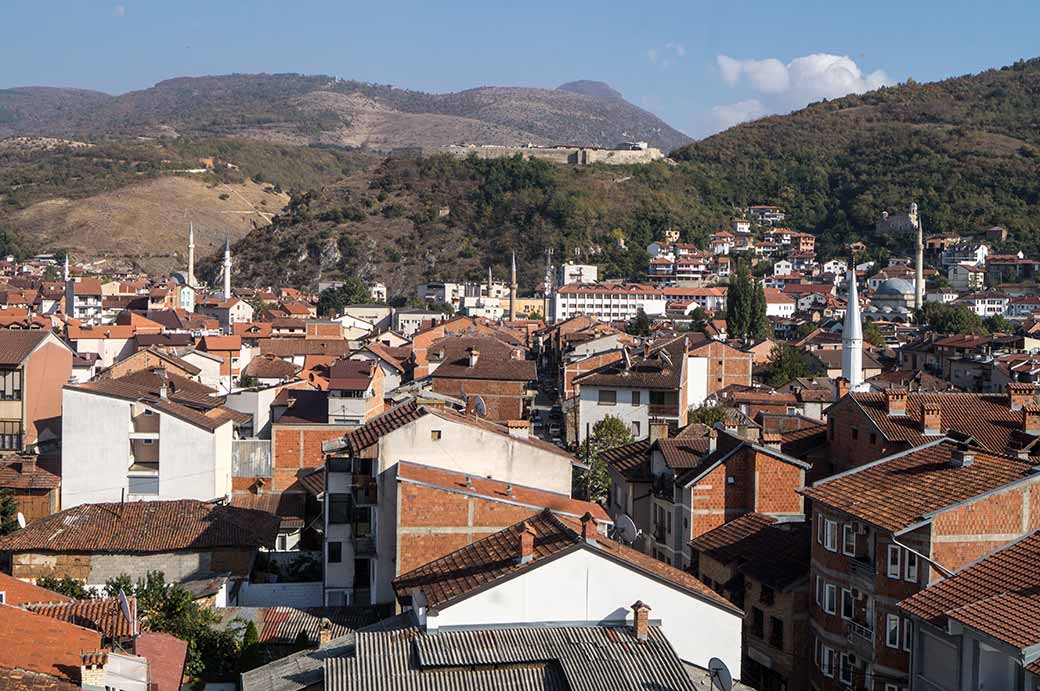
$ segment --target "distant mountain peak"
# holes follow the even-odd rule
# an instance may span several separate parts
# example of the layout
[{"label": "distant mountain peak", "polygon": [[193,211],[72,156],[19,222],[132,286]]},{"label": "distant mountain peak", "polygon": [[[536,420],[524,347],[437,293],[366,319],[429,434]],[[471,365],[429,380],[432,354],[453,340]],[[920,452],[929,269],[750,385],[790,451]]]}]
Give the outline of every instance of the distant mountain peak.
[{"label": "distant mountain peak", "polygon": [[605,82],[592,80],[578,80],[565,83],[556,88],[559,90],[600,98],[608,98],[624,100],[623,95]]}]

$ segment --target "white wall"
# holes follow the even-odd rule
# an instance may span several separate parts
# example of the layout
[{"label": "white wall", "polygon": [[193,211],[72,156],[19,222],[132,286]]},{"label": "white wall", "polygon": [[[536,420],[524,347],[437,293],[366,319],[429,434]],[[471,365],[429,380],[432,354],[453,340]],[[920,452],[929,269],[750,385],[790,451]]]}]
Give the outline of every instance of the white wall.
[{"label": "white wall", "polygon": [[213,433],[163,413],[160,417],[159,452],[159,499],[187,499],[208,500],[231,493],[231,451],[232,423],[226,422]]},{"label": "white wall", "polygon": [[117,502],[121,500],[121,491],[126,489],[130,453],[129,434],[131,422],[129,402],[65,388],[62,397],[62,466],[61,507],[67,509],[84,503]]},{"label": "white wall", "polygon": [[554,622],[587,623],[631,621],[630,604],[641,599],[651,607],[650,621],[660,620],[662,630],[680,658],[706,668],[711,657],[719,657],[737,677],[741,662],[741,616],[587,550],[583,549],[539,566],[446,608],[427,619],[428,629],[477,625],[533,624]]},{"label": "white wall", "polygon": [[689,356],[688,361],[687,384],[687,404],[691,407],[697,407],[707,398],[708,379],[708,358]]},{"label": "white wall", "polygon": [[202,369],[198,376],[200,383],[215,389],[220,389],[221,376],[220,373],[221,363],[220,359],[214,360],[212,356],[205,355],[197,351],[193,351],[180,356],[186,361]]},{"label": "white wall", "polygon": [[322,606],[322,585],[321,581],[313,582],[287,583],[255,583],[244,581],[238,593],[236,606],[245,607],[261,607],[284,606],[301,608]]},{"label": "white wall", "polygon": [[[579,400],[579,420],[578,439],[579,443],[585,439],[587,429],[591,431],[598,422],[609,416],[621,419],[629,430],[632,431],[632,422],[639,422],[639,435],[633,435],[637,440],[649,436],[649,389],[628,389],[582,385]],[[600,405],[598,401],[600,388],[609,389],[613,388],[616,392],[616,405]],[[631,401],[633,391],[638,391],[640,395],[640,405],[633,405]]]}]

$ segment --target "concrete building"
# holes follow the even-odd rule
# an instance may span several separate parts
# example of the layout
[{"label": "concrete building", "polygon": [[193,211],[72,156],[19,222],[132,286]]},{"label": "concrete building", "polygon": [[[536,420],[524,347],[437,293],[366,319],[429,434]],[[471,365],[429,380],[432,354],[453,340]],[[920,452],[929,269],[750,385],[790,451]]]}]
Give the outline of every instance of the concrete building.
[{"label": "concrete building", "polygon": [[712,340],[701,345],[692,345],[688,351],[687,391],[687,404],[691,407],[700,406],[709,396],[731,385],[750,386],[753,367],[753,358],[751,353],[745,352],[720,341]]},{"label": "concrete building", "polygon": [[566,262],[559,267],[559,286],[567,285],[575,283],[580,284],[595,284],[598,280],[598,267],[595,265],[581,264]]},{"label": "concrete building", "polygon": [[603,321],[626,321],[635,317],[640,310],[651,317],[665,315],[668,299],[659,289],[639,284],[574,284],[563,285],[553,296],[553,321],[560,322],[580,314],[594,316]]},{"label": "concrete building", "polygon": [[73,353],[65,343],[50,331],[41,330],[35,331],[0,330],[0,454],[19,451],[57,439],[60,433],[62,410],[62,386],[71,378]]}]

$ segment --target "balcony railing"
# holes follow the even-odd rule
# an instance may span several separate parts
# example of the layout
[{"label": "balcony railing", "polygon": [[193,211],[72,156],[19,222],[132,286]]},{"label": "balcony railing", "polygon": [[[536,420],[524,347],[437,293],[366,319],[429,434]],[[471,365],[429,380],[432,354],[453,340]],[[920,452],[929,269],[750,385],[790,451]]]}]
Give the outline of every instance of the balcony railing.
[{"label": "balcony railing", "polygon": [[232,477],[272,477],[272,466],[271,441],[260,439],[232,440]]},{"label": "balcony railing", "polygon": [[874,631],[872,627],[853,621],[847,621],[848,641],[850,649],[863,659],[870,660],[874,659]]},{"label": "balcony railing", "polygon": [[352,538],[354,549],[354,553],[355,557],[376,557],[376,544],[373,536],[354,536]]},{"label": "balcony railing", "polygon": [[849,570],[853,584],[863,590],[873,591],[877,574],[875,565],[872,561],[858,557],[849,559]]},{"label": "balcony railing", "polygon": [[678,417],[678,406],[673,404],[648,404],[648,411],[650,417]]},{"label": "balcony railing", "polygon": [[353,475],[352,478],[354,486],[354,498],[356,505],[363,506],[372,506],[377,504],[377,485],[375,479],[370,476],[362,475]]}]

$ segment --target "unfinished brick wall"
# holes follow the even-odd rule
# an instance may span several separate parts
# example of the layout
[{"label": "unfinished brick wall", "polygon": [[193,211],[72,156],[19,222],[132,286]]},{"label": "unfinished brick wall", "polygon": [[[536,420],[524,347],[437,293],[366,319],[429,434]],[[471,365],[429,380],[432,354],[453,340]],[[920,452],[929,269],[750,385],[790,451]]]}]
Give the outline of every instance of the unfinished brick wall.
[{"label": "unfinished brick wall", "polygon": [[319,467],[324,464],[324,454],[322,450],[322,442],[340,438],[352,427],[343,425],[274,425],[272,432],[273,479],[270,489],[277,491],[294,488],[301,470]]},{"label": "unfinished brick wall", "polygon": [[484,380],[438,377],[434,376],[432,388],[434,392],[464,399],[469,396],[481,396],[487,407],[487,418],[493,421],[502,422],[509,420],[523,418],[524,407],[523,396],[527,387],[527,382],[492,380]]}]

